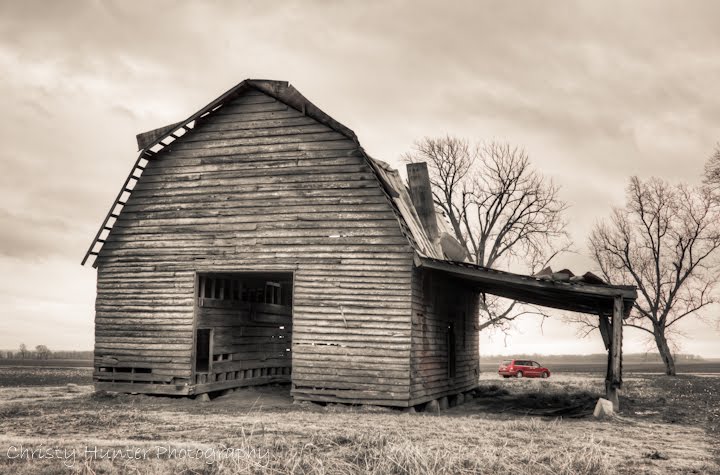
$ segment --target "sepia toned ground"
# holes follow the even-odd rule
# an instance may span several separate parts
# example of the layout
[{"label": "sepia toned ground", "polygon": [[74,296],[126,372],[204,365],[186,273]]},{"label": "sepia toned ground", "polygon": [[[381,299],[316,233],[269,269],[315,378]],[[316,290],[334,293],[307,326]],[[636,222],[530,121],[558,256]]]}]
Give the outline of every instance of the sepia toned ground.
[{"label": "sepia toned ground", "polygon": [[[473,399],[435,415],[421,413],[411,414],[392,409],[336,405],[292,404],[288,385],[243,389],[205,403],[191,399],[136,395],[95,394],[89,382],[89,369],[0,367],[0,473],[295,473],[302,474],[349,473],[625,474],[720,474],[720,375],[711,368],[705,372],[672,378],[644,372],[627,372],[620,416],[600,422],[590,415],[598,396],[604,391],[602,373],[559,372],[548,380],[502,379],[492,372],[484,373]],[[59,385],[63,380],[78,386]]]}]

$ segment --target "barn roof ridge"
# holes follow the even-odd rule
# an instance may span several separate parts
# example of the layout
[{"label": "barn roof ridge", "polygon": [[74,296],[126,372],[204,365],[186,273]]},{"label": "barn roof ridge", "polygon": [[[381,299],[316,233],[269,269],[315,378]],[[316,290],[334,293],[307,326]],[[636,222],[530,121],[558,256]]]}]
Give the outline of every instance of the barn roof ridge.
[{"label": "barn roof ridge", "polygon": [[139,155],[130,173],[82,260],[83,266],[92,254],[97,257],[115,222],[125,204],[134,188],[129,187],[132,183],[138,181],[147,162],[158,153],[189,132],[210,115],[251,88],[266,94],[343,135],[355,143],[359,151],[370,167],[380,186],[387,196],[402,231],[412,248],[423,256],[442,258],[442,250],[427,235],[415,210],[408,192],[397,171],[385,162],[373,158],[365,152],[353,130],[336,120],[305,97],[287,81],[263,79],[245,79],[222,94],[184,120],[139,134],[137,136]]}]

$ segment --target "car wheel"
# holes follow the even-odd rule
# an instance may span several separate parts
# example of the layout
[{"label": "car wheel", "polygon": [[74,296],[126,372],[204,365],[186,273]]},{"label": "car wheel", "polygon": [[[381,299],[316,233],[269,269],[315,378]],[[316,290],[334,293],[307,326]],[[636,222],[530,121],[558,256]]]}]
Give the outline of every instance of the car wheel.
[{"label": "car wheel", "polygon": [[523,374],[522,371],[518,371],[516,374],[516,377],[519,378],[523,378]]},{"label": "car wheel", "polygon": [[547,372],[543,372],[542,374],[542,378],[545,379],[549,377],[548,373]]}]

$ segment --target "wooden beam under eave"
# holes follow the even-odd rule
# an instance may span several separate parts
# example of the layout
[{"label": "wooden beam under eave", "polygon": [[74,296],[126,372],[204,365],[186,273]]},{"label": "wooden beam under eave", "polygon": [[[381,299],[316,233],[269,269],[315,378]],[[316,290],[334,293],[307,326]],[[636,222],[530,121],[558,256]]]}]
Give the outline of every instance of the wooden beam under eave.
[{"label": "wooden beam under eave", "polygon": [[606,398],[612,402],[615,411],[619,411],[620,407],[619,400],[619,391],[622,386],[622,340],[623,332],[623,300],[622,296],[616,296],[614,300],[612,321],[611,324],[611,333],[608,363],[608,369],[606,379]]}]

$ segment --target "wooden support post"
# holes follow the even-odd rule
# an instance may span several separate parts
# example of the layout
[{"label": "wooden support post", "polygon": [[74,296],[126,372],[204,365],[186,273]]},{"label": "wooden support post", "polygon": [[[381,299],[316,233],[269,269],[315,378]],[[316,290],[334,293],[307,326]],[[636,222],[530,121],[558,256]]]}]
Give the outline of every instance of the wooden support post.
[{"label": "wooden support post", "polygon": [[623,300],[622,296],[615,296],[614,301],[610,344],[606,382],[606,396],[613,404],[615,411],[619,411],[619,390],[622,386],[622,339],[623,313]]}]

